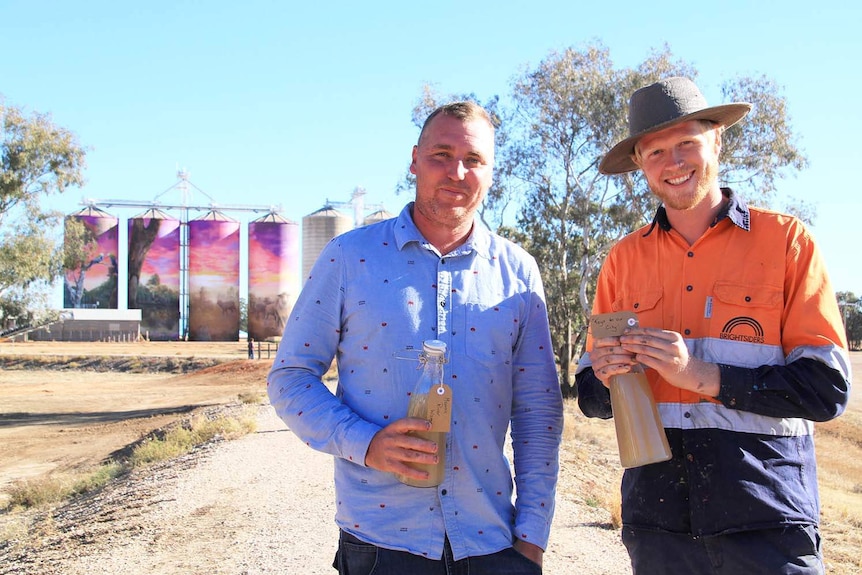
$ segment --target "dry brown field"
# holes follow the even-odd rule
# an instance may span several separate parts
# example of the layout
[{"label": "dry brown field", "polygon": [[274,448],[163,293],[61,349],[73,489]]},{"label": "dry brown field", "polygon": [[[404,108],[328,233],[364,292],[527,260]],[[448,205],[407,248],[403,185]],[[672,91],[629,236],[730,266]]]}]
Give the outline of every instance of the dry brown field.
[{"label": "dry brown field", "polygon": [[[49,473],[71,473],[93,467],[155,430],[174,422],[200,407],[236,402],[241,393],[265,393],[265,379],[269,364],[267,359],[248,361],[246,343],[156,342],[129,343],[0,342],[0,360],[20,359],[23,364],[14,369],[0,369],[0,506],[8,499],[2,491],[14,481],[32,478]],[[157,364],[170,372],[140,373],[97,371],[111,362],[123,361],[122,369],[143,369],[143,363]],[[186,374],[182,373],[184,364],[194,360],[217,364]],[[48,361],[62,364],[66,369],[44,369],[37,366]]]},{"label": "dry brown field", "polygon": [[[205,406],[235,402],[241,393],[264,392],[269,359],[247,361],[245,343],[156,342],[138,343],[0,343],[0,361],[13,357],[54,357],[68,365],[88,366],[75,369],[0,369],[0,506],[4,500],[3,489],[14,481],[48,474],[80,471],[96,465],[151,432],[188,415],[190,411]],[[846,413],[834,421],[816,425],[824,552],[829,574],[848,575],[862,572],[862,399],[855,394]],[[618,482],[621,472],[606,455],[615,449],[613,422],[587,419],[581,415],[574,402],[566,402],[567,425],[561,456],[561,473],[577,475],[577,495],[580,500],[608,508],[611,517],[619,510]],[[100,358],[137,358],[168,362],[172,357],[178,373],[182,362],[191,358],[215,360],[222,363],[186,374],[95,372],[98,362],[83,361],[94,356]],[[854,373],[862,375],[862,351],[850,354]]]}]

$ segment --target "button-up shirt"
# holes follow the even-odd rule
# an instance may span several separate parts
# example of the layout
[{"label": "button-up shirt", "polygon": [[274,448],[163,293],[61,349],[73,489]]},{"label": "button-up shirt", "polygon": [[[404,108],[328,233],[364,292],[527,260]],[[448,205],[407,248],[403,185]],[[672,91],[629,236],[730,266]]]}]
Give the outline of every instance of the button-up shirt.
[{"label": "button-up shirt", "polygon": [[[636,311],[641,326],[668,329],[682,334],[690,354],[720,367],[720,393],[716,399],[672,386],[651,369],[646,371],[673,454],[672,460],[625,470],[622,487],[624,525],[700,536],[797,524],[817,524],[819,511],[812,421],[824,421],[841,414],[847,403],[850,385],[850,366],[840,313],[820,253],[804,225],[796,218],[746,205],[728,189],[723,190],[728,204],[705,233],[691,246],[671,225],[662,207],[651,225],[630,234],[613,247],[600,272],[593,313],[627,310]],[[587,416],[611,417],[608,389],[593,375],[589,352],[579,362],[577,378],[580,406]]]},{"label": "button-up shirt", "polygon": [[[553,356],[542,283],[535,260],[522,249],[476,223],[465,244],[442,256],[421,234],[412,220],[412,204],[408,204],[398,217],[354,230],[335,238],[323,249],[290,315],[267,383],[272,406],[293,431],[312,448],[335,455],[336,521],[340,528],[370,543],[439,560],[447,535],[456,559],[492,553],[511,546],[516,537],[545,548],[553,513],[562,421],[562,402]],[[445,480],[437,488],[419,488],[402,485],[393,475],[364,466],[368,446],[377,431],[406,415],[409,397],[418,377],[418,352],[426,339],[440,339],[448,345],[445,379],[453,393],[451,430],[447,435]],[[335,357],[339,380],[334,395],[322,380]],[[503,447],[510,428],[513,453],[514,479]]]}]

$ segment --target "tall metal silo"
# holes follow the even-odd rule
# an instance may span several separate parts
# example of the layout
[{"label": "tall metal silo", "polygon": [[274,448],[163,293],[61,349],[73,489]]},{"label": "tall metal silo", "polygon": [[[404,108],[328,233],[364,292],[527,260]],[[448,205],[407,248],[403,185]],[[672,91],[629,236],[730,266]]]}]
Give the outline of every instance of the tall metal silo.
[{"label": "tall metal silo", "polygon": [[141,333],[153,341],[177,340],[179,336],[180,302],[180,221],[154,208],[128,220],[128,309],[141,309]]},{"label": "tall metal silo", "polygon": [[306,281],[317,258],[325,246],[332,238],[353,228],[353,222],[352,218],[341,213],[328,205],[304,217],[302,221],[302,284]]},{"label": "tall metal silo", "polygon": [[380,209],[366,216],[363,220],[363,225],[367,225],[395,217],[394,215],[384,209]]},{"label": "tall metal silo", "polygon": [[[65,238],[66,246],[78,252],[79,256],[73,267],[64,270],[64,308],[95,308],[118,309],[118,255],[119,249],[118,218],[94,206],[89,206],[77,212],[67,215],[65,223]],[[82,223],[84,228],[71,227],[73,220]]]},{"label": "tall metal silo", "polygon": [[238,341],[240,314],[239,306],[240,238],[240,223],[215,209],[201,217],[188,222],[188,274],[189,296],[188,334],[191,341]]},{"label": "tall metal silo", "polygon": [[248,223],[248,336],[253,339],[259,341],[275,336],[282,336],[286,319],[292,307],[299,290],[299,225],[275,213],[271,213]]}]

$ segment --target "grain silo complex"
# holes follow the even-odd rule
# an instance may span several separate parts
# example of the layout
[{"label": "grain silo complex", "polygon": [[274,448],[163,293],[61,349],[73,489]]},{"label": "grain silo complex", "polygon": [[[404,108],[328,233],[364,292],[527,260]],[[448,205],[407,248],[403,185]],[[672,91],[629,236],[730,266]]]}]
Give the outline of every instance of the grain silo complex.
[{"label": "grain silo complex", "polygon": [[[220,204],[188,180],[188,172],[180,169],[177,182],[149,201],[89,198],[81,202],[86,207],[66,216],[64,247],[68,269],[64,269],[62,321],[35,328],[31,326],[13,327],[22,336],[44,339],[69,338],[126,341],[139,338],[156,341],[209,341],[236,342],[246,334],[254,341],[273,341],[281,336],[295,302],[321,251],[333,238],[358,227],[394,217],[379,204],[365,204],[365,189],[356,186],[348,202],[325,200],[323,207],[303,217],[300,224],[283,216],[281,205]],[[103,210],[117,208],[137,208],[136,213],[120,226],[119,218]],[[227,215],[230,211],[256,214],[245,224]],[[182,202],[166,202],[161,197],[173,190],[181,192]],[[192,201],[192,194],[203,194],[209,202]],[[77,309],[87,313],[71,313]]]},{"label": "grain silo complex", "polygon": [[353,219],[327,204],[322,208],[304,217],[302,221],[302,284],[306,281],[317,258],[322,250],[331,239],[353,228]]},{"label": "grain silo complex", "polygon": [[240,268],[240,223],[216,210],[212,210],[207,214],[188,223],[188,228],[189,338],[194,341],[238,341],[240,322],[239,284]]},{"label": "grain silo complex", "polygon": [[273,337],[280,337],[284,329],[285,322],[299,291],[299,225],[275,213],[270,213],[249,223],[248,230],[248,337],[260,341]]}]

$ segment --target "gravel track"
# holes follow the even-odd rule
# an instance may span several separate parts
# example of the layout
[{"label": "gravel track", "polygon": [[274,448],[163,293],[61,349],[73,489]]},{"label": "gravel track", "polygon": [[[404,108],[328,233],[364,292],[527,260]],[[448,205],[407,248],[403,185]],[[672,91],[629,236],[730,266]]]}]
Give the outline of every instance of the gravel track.
[{"label": "gravel track", "polygon": [[[95,494],[79,498],[53,510],[0,515],[0,575],[102,575],[124,573],[135,575],[255,575],[260,574],[333,575],[331,564],[337,537],[334,515],[331,457],[311,450],[286,429],[269,406],[261,406],[257,432],[237,440],[211,442],[178,459],[136,471]],[[549,548],[545,555],[544,574],[623,575],[631,571],[617,531],[609,527],[607,511],[578,501],[576,473],[564,464]]]}]

